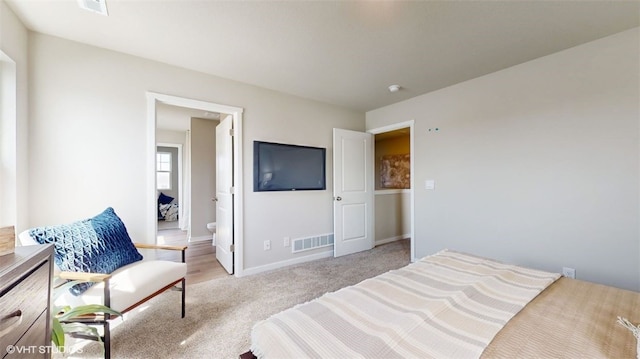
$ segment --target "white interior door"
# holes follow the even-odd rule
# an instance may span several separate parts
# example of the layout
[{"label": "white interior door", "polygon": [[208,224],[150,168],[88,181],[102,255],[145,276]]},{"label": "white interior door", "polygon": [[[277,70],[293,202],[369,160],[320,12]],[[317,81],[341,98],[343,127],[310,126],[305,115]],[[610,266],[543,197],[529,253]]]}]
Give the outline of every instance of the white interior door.
[{"label": "white interior door", "polygon": [[333,167],[334,223],[334,256],[336,257],[371,249],[374,243],[373,209],[374,199],[373,176],[373,138],[372,134],[333,128]]},{"label": "white interior door", "polygon": [[228,116],[216,126],[216,204],[216,258],[229,274],[233,274],[234,252],[233,211],[233,155],[232,116]]}]

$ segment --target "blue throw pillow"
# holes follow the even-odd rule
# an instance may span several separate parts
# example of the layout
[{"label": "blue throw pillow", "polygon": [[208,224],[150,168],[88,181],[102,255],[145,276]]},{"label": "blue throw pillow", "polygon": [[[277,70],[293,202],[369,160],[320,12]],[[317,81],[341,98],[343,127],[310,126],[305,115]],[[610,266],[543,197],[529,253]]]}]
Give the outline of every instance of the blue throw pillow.
[{"label": "blue throw pillow", "polygon": [[[95,217],[69,224],[29,229],[29,235],[40,244],[54,243],[54,260],[57,266],[63,271],[67,271],[91,273],[110,273],[123,266],[141,260],[142,256],[135,247],[124,225],[111,206]],[[79,295],[88,289],[94,283],[80,283],[69,290],[75,295]]]},{"label": "blue throw pillow", "polygon": [[158,198],[158,204],[168,204],[172,202],[174,198],[170,196],[165,195],[164,193],[160,192],[160,194]]},{"label": "blue throw pillow", "polygon": [[158,219],[164,219],[160,211],[160,205],[164,205],[169,204],[175,199],[173,197],[165,195],[163,192],[160,192],[157,202],[158,202],[158,212],[157,210]]}]

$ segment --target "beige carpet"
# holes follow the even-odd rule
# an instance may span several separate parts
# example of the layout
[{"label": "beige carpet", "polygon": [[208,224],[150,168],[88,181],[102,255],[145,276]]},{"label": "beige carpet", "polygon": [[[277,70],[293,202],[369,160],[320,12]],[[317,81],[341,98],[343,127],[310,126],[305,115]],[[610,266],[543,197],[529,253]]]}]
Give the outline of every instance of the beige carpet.
[{"label": "beige carpet", "polygon": [[[187,314],[184,320],[180,318],[180,292],[169,292],[154,298],[146,309],[127,318],[112,330],[112,358],[236,358],[250,347],[250,330],[254,323],[287,308],[313,299],[327,292],[351,285],[384,272],[404,266],[410,262],[409,240],[401,240],[377,247],[372,250],[339,258],[329,258],[290,267],[271,272],[241,278],[229,277],[187,286]],[[98,344],[89,344],[67,357],[89,358],[102,356]]]}]

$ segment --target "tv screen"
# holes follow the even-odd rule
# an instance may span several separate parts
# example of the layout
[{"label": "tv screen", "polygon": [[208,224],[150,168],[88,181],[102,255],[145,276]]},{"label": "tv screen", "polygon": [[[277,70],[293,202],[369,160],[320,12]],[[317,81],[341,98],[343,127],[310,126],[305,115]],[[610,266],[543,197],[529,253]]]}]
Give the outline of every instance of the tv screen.
[{"label": "tv screen", "polygon": [[325,171],[326,148],[322,148],[256,141],[254,141],[254,191],[288,191],[311,190],[326,190]]}]

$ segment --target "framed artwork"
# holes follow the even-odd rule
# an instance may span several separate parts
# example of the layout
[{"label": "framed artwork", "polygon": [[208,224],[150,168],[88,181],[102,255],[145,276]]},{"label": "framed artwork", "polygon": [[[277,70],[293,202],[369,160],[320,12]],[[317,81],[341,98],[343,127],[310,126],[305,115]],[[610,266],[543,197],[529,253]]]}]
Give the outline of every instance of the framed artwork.
[{"label": "framed artwork", "polygon": [[402,154],[400,155],[386,155],[381,157],[380,179],[382,188],[405,189],[410,189],[410,154]]}]

